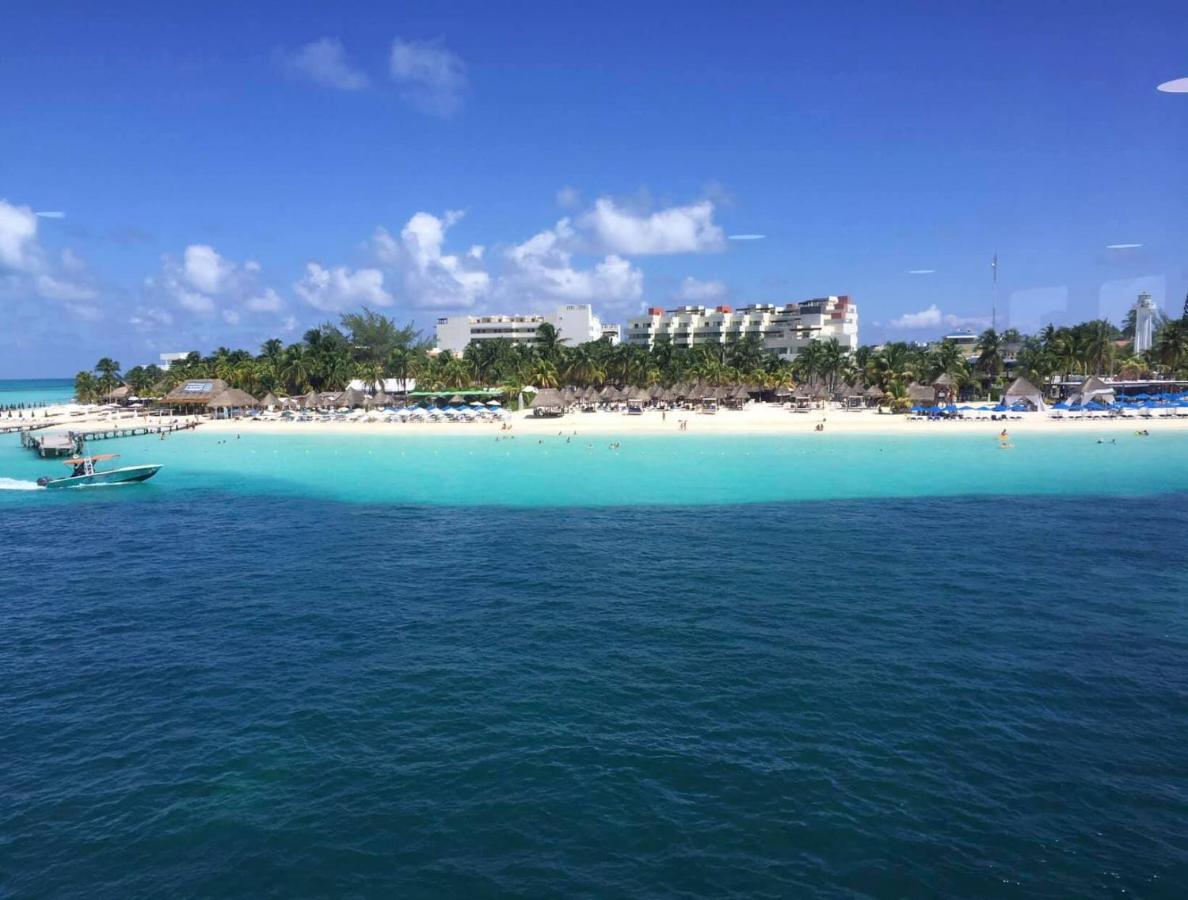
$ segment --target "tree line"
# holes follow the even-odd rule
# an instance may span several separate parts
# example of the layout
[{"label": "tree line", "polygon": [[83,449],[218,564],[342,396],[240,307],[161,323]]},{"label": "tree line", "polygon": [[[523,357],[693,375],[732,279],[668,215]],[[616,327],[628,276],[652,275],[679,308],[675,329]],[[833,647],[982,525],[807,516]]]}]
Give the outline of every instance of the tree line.
[{"label": "tree line", "polygon": [[1066,327],[1049,326],[1037,335],[1025,336],[1013,329],[982,332],[973,354],[949,340],[927,346],[898,342],[849,350],[834,340],[813,341],[790,360],[763,349],[760,337],[751,334],[729,343],[679,347],[660,339],[652,348],[600,340],[572,345],[551,325],[542,323],[531,346],[502,339],[474,341],[461,353],[430,353],[431,343],[410,324],[403,326],[367,308],[306,331],[301,340],[287,345],[278,339],[267,340],[257,352],[221,347],[206,357],[194,352],[165,371],[155,365],[136,366],[123,373],[118,362],[106,357],[74,378],[76,394],[84,403],[99,400],[122,383],[138,396],[162,396],[185,379],[217,378],[259,397],[268,392],[292,396],[314,391],[341,391],[354,379],[378,386],[386,379],[415,380],[419,390],[449,390],[496,386],[512,397],[525,387],[645,386],[695,381],[711,385],[748,384],[767,391],[807,384],[833,391],[844,385],[880,388],[892,403],[905,403],[912,382],[929,383],[947,373],[965,396],[989,395],[1003,386],[1007,369],[1037,383],[1069,375],[1188,376],[1188,311],[1180,319],[1159,321],[1152,350],[1140,355],[1133,351],[1133,315],[1119,328],[1103,318]]}]

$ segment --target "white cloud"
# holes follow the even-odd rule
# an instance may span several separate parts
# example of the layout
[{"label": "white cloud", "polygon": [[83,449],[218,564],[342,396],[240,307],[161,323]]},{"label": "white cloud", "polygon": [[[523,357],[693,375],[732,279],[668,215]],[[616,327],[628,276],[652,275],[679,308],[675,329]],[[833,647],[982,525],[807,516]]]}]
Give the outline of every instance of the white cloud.
[{"label": "white cloud", "polygon": [[550,300],[567,302],[598,301],[611,304],[640,299],[643,292],[643,273],[617,254],[611,254],[589,269],[575,268],[569,248],[575,234],[568,219],[562,219],[553,230],[538,233],[525,242],[510,249],[507,254],[509,270],[501,281],[499,293],[515,299],[522,298],[528,302]]},{"label": "white cloud", "polygon": [[927,309],[917,312],[904,314],[891,320],[888,324],[894,328],[914,330],[919,329],[934,329],[942,327],[954,328],[971,326],[976,327],[988,326],[990,322],[989,317],[968,317],[942,313],[940,309],[936,304],[932,304]]},{"label": "white cloud", "polygon": [[157,307],[139,307],[129,319],[129,324],[143,331],[172,326],[174,322],[174,317],[168,310]]},{"label": "white cloud", "polygon": [[728,292],[726,285],[720,281],[702,281],[689,276],[682,280],[676,296],[678,299],[693,303],[703,303],[716,301],[725,297]]},{"label": "white cloud", "polygon": [[182,273],[186,281],[195,288],[207,294],[217,294],[222,293],[235,273],[235,267],[221,256],[214,248],[208,245],[190,245],[185,249]]},{"label": "white cloud", "polygon": [[728,239],[732,241],[753,241],[766,239],[766,235],[754,233],[741,233],[739,234],[732,234],[728,236]]},{"label": "white cloud", "polygon": [[[462,218],[463,212],[449,210],[440,218],[425,212],[419,212],[412,216],[401,231],[398,257],[404,262],[404,287],[410,304],[421,307],[471,307],[489,291],[491,283],[491,277],[482,267],[483,247],[474,246],[463,256],[442,253],[447,230]],[[377,233],[380,244],[392,259],[391,236],[381,229]]]},{"label": "white cloud", "polygon": [[66,217],[64,212],[60,211],[37,211],[35,216],[48,219],[63,219]]},{"label": "white cloud", "polygon": [[86,285],[55,277],[48,274],[42,274],[37,276],[35,283],[38,294],[47,299],[62,301],[82,301],[94,299],[98,294],[94,289]]},{"label": "white cloud", "polygon": [[149,296],[171,301],[184,310],[206,318],[217,313],[229,324],[239,323],[242,312],[263,313],[280,313],[283,309],[283,300],[273,288],[259,285],[261,266],[254,259],[239,263],[222,255],[212,246],[204,244],[190,244],[184,250],[180,260],[169,254],[163,255],[161,273],[144,281]]},{"label": "white cloud", "polygon": [[914,275],[927,275],[934,274],[936,270],[932,269],[914,269],[912,270],[908,270],[907,274]]},{"label": "white cloud", "polygon": [[37,227],[36,214],[28,207],[9,204],[6,200],[0,199],[0,266],[20,272],[30,271],[38,267],[39,253],[36,241]]},{"label": "white cloud", "polygon": [[1188,93],[1188,77],[1184,77],[1164,82],[1157,86],[1157,90],[1168,93]]},{"label": "white cloud", "polygon": [[285,66],[292,73],[308,79],[323,86],[350,91],[361,90],[369,86],[369,80],[366,74],[349,64],[342,42],[336,38],[324,37],[303,46],[291,54],[284,57]]},{"label": "white cloud", "polygon": [[249,297],[245,304],[248,310],[255,312],[268,312],[273,313],[281,311],[283,307],[283,300],[273,288],[267,287],[262,293]]},{"label": "white cloud", "polygon": [[393,298],[383,287],[383,274],[379,269],[369,268],[359,269],[353,272],[344,267],[327,269],[315,262],[307,263],[305,276],[293,285],[296,293],[311,306],[328,312],[342,312],[362,305],[383,306],[391,305]]},{"label": "white cloud", "polygon": [[432,115],[448,118],[461,109],[467,84],[465,64],[458,56],[443,46],[440,41],[406,41],[398,37],[393,42],[389,59],[391,78],[401,86],[404,98],[422,111]]},{"label": "white cloud", "polygon": [[660,210],[649,214],[636,214],[619,206],[610,198],[604,197],[597,200],[592,210],[582,217],[579,224],[590,231],[597,245],[609,252],[636,255],[708,252],[723,249],[724,231],[713,222],[714,205],[708,201]]}]

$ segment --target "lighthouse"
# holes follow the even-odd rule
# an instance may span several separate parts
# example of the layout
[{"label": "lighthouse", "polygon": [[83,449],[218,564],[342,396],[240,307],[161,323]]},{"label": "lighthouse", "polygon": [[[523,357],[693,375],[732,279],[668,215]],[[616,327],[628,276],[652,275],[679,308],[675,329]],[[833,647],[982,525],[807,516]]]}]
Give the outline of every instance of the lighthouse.
[{"label": "lighthouse", "polygon": [[1156,305],[1148,292],[1141,292],[1134,306],[1135,318],[1134,351],[1136,354],[1145,352],[1153,346],[1154,326],[1157,309]]}]

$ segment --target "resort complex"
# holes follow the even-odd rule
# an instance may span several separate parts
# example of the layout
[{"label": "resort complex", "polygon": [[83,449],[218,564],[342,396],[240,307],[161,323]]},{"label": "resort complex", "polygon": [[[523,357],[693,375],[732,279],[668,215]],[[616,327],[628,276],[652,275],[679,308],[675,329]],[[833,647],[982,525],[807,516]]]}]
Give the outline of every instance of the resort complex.
[{"label": "resort complex", "polygon": [[668,310],[658,307],[649,308],[645,313],[628,321],[623,340],[632,345],[651,348],[662,340],[678,347],[690,347],[702,344],[727,345],[747,337],[759,339],[763,349],[788,360],[815,341],[835,341],[848,351],[858,349],[858,307],[849,296],[833,296],[784,305],[756,304],[735,309],[728,305],[720,305],[710,309],[703,306],[683,306]]},{"label": "resort complex", "polygon": [[547,324],[552,327],[563,341],[574,345],[606,338],[614,345],[619,342],[619,329],[617,325],[601,323],[589,304],[571,304],[558,307],[550,314],[482,315],[465,315],[442,317],[436,321],[436,349],[461,354],[473,341],[504,340],[517,345],[531,345],[537,343],[539,326]]}]

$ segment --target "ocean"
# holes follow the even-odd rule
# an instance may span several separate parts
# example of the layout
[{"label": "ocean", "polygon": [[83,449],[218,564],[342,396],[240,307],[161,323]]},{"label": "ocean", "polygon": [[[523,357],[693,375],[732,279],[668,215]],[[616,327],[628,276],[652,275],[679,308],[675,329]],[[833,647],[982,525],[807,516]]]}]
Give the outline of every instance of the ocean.
[{"label": "ocean", "polygon": [[145,486],[62,493],[22,489],[60,464],[33,459],[10,435],[0,447],[0,868],[0,897],[756,896],[1179,897],[1188,878],[1188,797],[1183,748],[1188,736],[1188,436],[1020,437],[1010,452],[980,438],[635,438],[610,451],[602,441],[219,436],[199,433],[104,443],[128,462],[166,463]]},{"label": "ocean", "polygon": [[69,402],[74,396],[73,379],[0,379],[0,410],[15,407],[41,404]]}]

